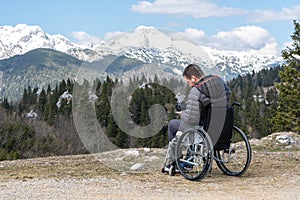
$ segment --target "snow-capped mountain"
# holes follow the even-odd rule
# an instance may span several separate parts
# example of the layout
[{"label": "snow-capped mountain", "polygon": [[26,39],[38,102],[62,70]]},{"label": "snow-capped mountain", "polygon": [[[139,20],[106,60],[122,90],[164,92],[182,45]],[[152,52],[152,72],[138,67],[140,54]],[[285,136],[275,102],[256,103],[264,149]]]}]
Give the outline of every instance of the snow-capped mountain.
[{"label": "snow-capped mountain", "polygon": [[229,79],[236,76],[259,71],[262,69],[277,66],[283,64],[283,59],[275,55],[264,55],[248,52],[226,51],[217,50],[209,47],[205,47],[201,46],[211,59],[214,64],[217,68],[221,75],[222,73],[225,79]]},{"label": "snow-capped mountain", "polygon": [[[176,74],[182,74],[183,68],[188,65],[186,64],[195,63],[199,64],[207,69],[213,69],[212,71],[221,75],[226,79],[227,79],[248,73],[256,72],[264,68],[268,68],[282,63],[282,58],[275,55],[262,55],[250,52],[224,51],[213,49],[209,47],[200,46],[182,34],[180,33],[163,30],[152,27],[141,26],[132,32],[123,33],[115,37],[108,41],[104,41],[101,46],[98,46],[95,50],[99,52],[100,49],[110,49],[110,54],[120,55],[124,55],[127,57],[136,59],[145,63],[157,63],[174,66],[173,71]],[[182,66],[181,70],[178,66]]]},{"label": "snow-capped mountain", "polygon": [[82,60],[86,60],[89,57],[89,59],[96,59],[87,55],[87,48],[83,45],[78,45],[71,42],[65,37],[59,34],[53,35],[48,34],[43,31],[39,26],[29,26],[25,24],[19,24],[14,27],[12,26],[0,26],[0,60],[12,57],[13,56],[23,54],[37,48],[47,48],[67,53],[76,57]]},{"label": "snow-capped mountain", "polygon": [[207,69],[212,69],[227,79],[240,75],[254,71],[258,71],[264,68],[282,63],[282,58],[274,55],[268,56],[245,52],[222,51],[198,45],[182,34],[180,33],[160,29],[153,27],[139,26],[134,31],[121,33],[114,37],[97,44],[91,45],[80,45],[72,42],[62,35],[52,35],[45,33],[39,26],[30,26],[23,24],[19,24],[14,27],[10,26],[0,26],[0,60],[25,53],[31,50],[39,48],[47,48],[63,52],[85,61],[94,61],[99,60],[107,55],[125,56],[149,64],[161,64],[170,66],[174,74],[181,74],[185,66],[190,63],[195,63],[199,64]]},{"label": "snow-capped mountain", "polygon": [[[30,26],[23,24],[19,24],[14,27],[10,26],[0,26],[0,99],[5,96],[15,99],[19,98],[21,93],[28,85],[33,86],[44,87],[48,84],[54,84],[58,81],[65,79],[88,75],[92,77],[99,76],[106,77],[106,75],[114,76],[120,78],[125,82],[129,80],[132,76],[139,77],[143,75],[153,80],[155,74],[160,78],[180,78],[185,66],[191,63],[196,63],[200,65],[206,73],[215,73],[220,75],[227,80],[237,76],[281,64],[283,59],[274,55],[268,56],[245,52],[222,51],[199,45],[180,33],[149,27],[141,26],[130,32],[120,33],[114,37],[96,44],[88,45],[80,45],[72,42],[64,36],[47,34],[39,26]],[[82,68],[82,63],[90,63],[90,65],[84,66],[84,71],[80,71]]]}]

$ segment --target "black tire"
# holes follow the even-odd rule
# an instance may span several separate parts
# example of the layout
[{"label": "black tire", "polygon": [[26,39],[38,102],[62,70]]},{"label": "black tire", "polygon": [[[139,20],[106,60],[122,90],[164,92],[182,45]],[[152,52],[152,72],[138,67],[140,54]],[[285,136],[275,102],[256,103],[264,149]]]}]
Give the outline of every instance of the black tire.
[{"label": "black tire", "polygon": [[214,152],[215,160],[219,169],[225,174],[231,176],[242,176],[247,170],[250,165],[252,157],[252,153],[251,148],[249,141],[243,131],[238,128],[235,125],[233,128],[232,138],[230,146],[231,147],[227,150],[215,150]]},{"label": "black tire", "polygon": [[186,179],[194,181],[199,181],[203,179],[207,176],[211,169],[213,160],[213,147],[212,142],[208,134],[204,131],[202,127],[198,127],[196,128],[190,129],[186,131],[180,136],[175,149],[175,154],[176,158],[176,164],[179,171]]}]

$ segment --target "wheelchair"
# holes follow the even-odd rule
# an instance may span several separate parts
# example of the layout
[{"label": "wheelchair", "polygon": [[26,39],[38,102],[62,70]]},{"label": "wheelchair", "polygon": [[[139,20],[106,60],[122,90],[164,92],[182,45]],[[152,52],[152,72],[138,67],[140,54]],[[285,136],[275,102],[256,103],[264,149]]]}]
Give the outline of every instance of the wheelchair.
[{"label": "wheelchair", "polygon": [[[168,148],[167,153],[162,171],[163,173],[168,172],[172,177],[177,171],[187,179],[193,181],[199,181],[205,178],[209,174],[212,169],[213,159],[215,161],[219,169],[225,174],[231,176],[242,176],[247,170],[251,162],[252,155],[250,143],[243,131],[233,124],[233,106],[240,104],[235,102],[231,107],[232,116],[231,114],[232,125],[226,124],[228,118],[226,114],[225,126],[230,128],[230,131],[224,131],[224,127],[217,142],[213,145],[212,139],[202,126],[196,126],[185,131],[180,137],[176,138],[174,143],[175,149],[171,150]],[[171,163],[167,170],[165,166],[167,163]],[[173,152],[172,156],[168,152]],[[174,159],[170,160],[171,156]]]}]

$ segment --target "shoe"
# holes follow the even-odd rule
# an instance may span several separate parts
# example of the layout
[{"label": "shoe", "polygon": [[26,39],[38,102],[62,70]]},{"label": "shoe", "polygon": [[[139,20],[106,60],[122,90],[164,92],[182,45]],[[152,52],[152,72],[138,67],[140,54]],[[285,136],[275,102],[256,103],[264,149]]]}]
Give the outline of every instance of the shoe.
[{"label": "shoe", "polygon": [[161,171],[163,172],[161,173],[165,173],[169,172],[170,168],[170,165],[165,165],[167,166],[163,167]]},{"label": "shoe", "polygon": [[175,167],[176,172],[178,169],[176,163],[172,163],[174,164],[169,164],[165,166],[162,170],[163,173],[171,171],[170,170],[170,169],[172,166]]},{"label": "shoe", "polygon": [[181,168],[185,170],[191,170],[193,168],[192,164],[187,163],[185,162],[181,162],[180,165]]},{"label": "shoe", "polygon": [[171,166],[169,163],[168,165],[167,165],[164,167],[165,171],[169,171],[169,170]]}]

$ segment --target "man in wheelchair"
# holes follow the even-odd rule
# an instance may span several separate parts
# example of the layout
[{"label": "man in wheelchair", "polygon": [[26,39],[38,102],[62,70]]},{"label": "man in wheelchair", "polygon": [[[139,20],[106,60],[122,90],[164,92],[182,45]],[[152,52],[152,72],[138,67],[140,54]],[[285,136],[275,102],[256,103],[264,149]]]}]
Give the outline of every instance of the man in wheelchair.
[{"label": "man in wheelchair", "polygon": [[194,64],[190,64],[185,69],[183,73],[183,78],[191,88],[189,95],[185,104],[185,108],[178,106],[176,108],[181,110],[181,119],[174,119],[169,122],[168,131],[168,135],[169,145],[166,156],[169,160],[169,164],[165,164],[165,172],[169,167],[175,163],[175,147],[178,139],[183,132],[188,129],[197,126],[202,126],[205,131],[211,136],[215,145],[221,135],[213,133],[221,133],[223,128],[226,112],[226,108],[228,107],[231,91],[227,85],[219,76],[213,75],[205,75],[200,67]]}]

